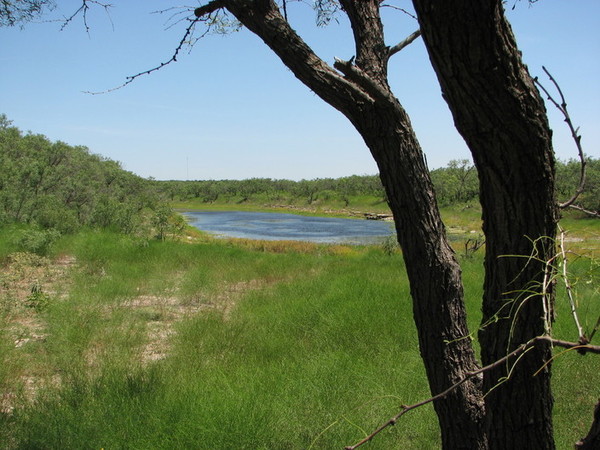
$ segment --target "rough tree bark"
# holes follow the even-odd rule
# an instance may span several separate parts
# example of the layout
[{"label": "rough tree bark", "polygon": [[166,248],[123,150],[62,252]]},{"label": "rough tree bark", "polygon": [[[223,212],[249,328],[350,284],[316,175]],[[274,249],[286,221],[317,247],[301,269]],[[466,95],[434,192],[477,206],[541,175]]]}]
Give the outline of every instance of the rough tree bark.
[{"label": "rough tree bark", "polygon": [[[486,237],[485,277],[483,307],[483,326],[479,334],[482,362],[486,365],[501,358],[520,344],[544,332],[551,322],[552,292],[543,297],[541,288],[545,267],[539,260],[513,257],[507,255],[528,256],[536,250],[541,261],[549,261],[553,256],[557,214],[554,192],[554,160],[550,131],[543,102],[520,56],[511,28],[504,16],[501,0],[413,0],[426,46],[457,128],[470,148],[479,174],[484,233]],[[552,401],[549,364],[537,377],[532,375],[549,360],[551,349],[545,344],[527,353],[507,382],[497,386],[510,369],[511,364],[484,374],[486,429],[490,448],[505,449],[536,448],[553,450]]]},{"label": "rough tree bark", "polygon": [[[485,267],[484,326],[480,335],[483,363],[496,361],[524,341],[543,333],[549,322],[549,305],[543,301],[539,287],[544,275],[544,265],[536,261],[502,255],[529,255],[533,250],[532,241],[537,241],[540,260],[553,256],[552,242],[541,240],[554,237],[556,219],[553,184],[554,162],[544,107],[519,54],[499,0],[414,0],[425,42],[457,126],[472,151],[479,174],[487,246]],[[380,0],[338,0],[352,27],[357,52],[350,61],[336,61],[333,69],[317,57],[288,24],[273,0],[214,0],[195,10],[197,18],[225,8],[269,46],[298,79],[349,119],[361,135],[377,163],[405,257],[421,351],[432,393],[441,392],[478,366],[468,335],[459,267],[445,236],[424,157],[405,111],[390,90],[387,79],[387,62],[396,49],[386,46],[379,12]],[[443,446],[448,449],[523,448],[535,444],[537,448],[552,448],[550,368],[534,379],[532,375],[549,357],[549,348],[542,346],[527,352],[509,381],[495,388],[510,366],[486,373],[483,381],[475,377],[434,405],[439,419]]]},{"label": "rough tree bark", "polygon": [[[380,0],[344,1],[340,2],[352,25],[356,46],[355,61],[336,61],[338,72],[319,59],[291,28],[272,0],[216,0],[196,10],[196,15],[201,16],[224,7],[251,31],[260,37],[298,78],[324,100],[340,111],[351,121],[363,138],[377,163],[393,214],[410,281],[414,315],[419,333],[419,342],[431,390],[434,394],[446,389],[478,365],[469,339],[464,339],[468,334],[463,298],[460,268],[448,243],[433,192],[432,185],[422,152],[407,115],[391,91],[387,81],[387,64],[391,51],[385,44],[379,10]],[[479,379],[472,379],[451,395],[434,405],[439,419],[444,448],[484,449],[486,445],[482,427],[483,405]]]}]

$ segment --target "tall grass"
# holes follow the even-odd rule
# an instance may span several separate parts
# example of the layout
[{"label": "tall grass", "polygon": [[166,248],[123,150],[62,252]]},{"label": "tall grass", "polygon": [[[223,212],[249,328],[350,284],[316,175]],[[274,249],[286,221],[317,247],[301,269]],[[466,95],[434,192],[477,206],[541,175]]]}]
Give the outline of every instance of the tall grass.
[{"label": "tall grass", "polygon": [[[47,308],[35,314],[44,325],[45,339],[30,347],[0,346],[5,367],[14,367],[19,351],[38,361],[34,372],[22,358],[18,372],[26,379],[37,381],[35,395],[24,395],[11,413],[0,414],[0,433],[4,433],[3,448],[80,448],[331,449],[354,443],[398,411],[400,406],[428,397],[428,388],[419,354],[407,281],[401,256],[375,248],[325,251],[325,247],[293,247],[288,253],[279,247],[217,242],[190,245],[176,242],[150,242],[103,232],[86,232],[60,240],[53,254],[73,253],[77,261],[71,272],[68,297],[52,298]],[[573,352],[559,358],[555,365],[557,437],[560,449],[568,447],[588,426],[600,379],[591,354],[582,359]],[[369,448],[439,449],[437,422],[430,406],[410,413],[370,444]],[[476,331],[480,318],[482,256],[480,252],[462,261],[470,326]],[[566,335],[570,329],[564,306],[560,306],[557,329]],[[10,370],[0,370],[0,377],[10,378]],[[10,335],[9,316],[2,329]]]}]

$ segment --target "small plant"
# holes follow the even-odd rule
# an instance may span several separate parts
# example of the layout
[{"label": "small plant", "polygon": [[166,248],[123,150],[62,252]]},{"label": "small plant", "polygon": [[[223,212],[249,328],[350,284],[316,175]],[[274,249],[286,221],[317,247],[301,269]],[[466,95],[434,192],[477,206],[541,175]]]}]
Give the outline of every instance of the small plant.
[{"label": "small plant", "polygon": [[381,244],[381,248],[386,255],[390,256],[396,253],[399,249],[399,245],[395,234],[393,234],[388,236],[383,240]]},{"label": "small plant", "polygon": [[485,240],[482,235],[475,238],[470,238],[465,241],[464,252],[464,258],[470,258],[485,244]]},{"label": "small plant", "polygon": [[31,308],[38,312],[40,312],[47,308],[50,298],[48,294],[44,293],[40,284],[36,282],[32,285],[31,290],[31,294],[27,298],[25,305],[29,308]]}]

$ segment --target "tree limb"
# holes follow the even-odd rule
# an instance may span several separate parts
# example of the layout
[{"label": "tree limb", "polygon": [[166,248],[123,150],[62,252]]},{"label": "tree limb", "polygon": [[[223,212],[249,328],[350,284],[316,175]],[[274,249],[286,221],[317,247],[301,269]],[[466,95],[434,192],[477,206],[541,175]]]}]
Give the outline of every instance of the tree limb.
[{"label": "tree limb", "polygon": [[567,275],[567,264],[568,262],[565,250],[564,240],[565,234],[564,230],[559,226],[560,235],[560,239],[558,249],[562,257],[562,263],[563,279],[565,286],[571,309],[571,313],[574,319],[578,334],[579,342],[583,342],[588,338],[586,338],[582,327],[579,321],[575,301],[573,294],[572,286]]},{"label": "tree limb", "polygon": [[600,346],[596,345],[577,343],[555,339],[549,336],[537,336],[517,348],[505,356],[490,364],[477,370],[468,373],[460,380],[442,392],[425,400],[409,405],[401,405],[401,411],[359,442],[353,445],[346,446],[344,450],[355,450],[370,441],[383,430],[390,426],[395,425],[400,418],[409,411],[433,402],[440,399],[444,398],[468,380],[503,364],[510,359],[517,357],[521,355],[539,343],[545,342],[558,347],[577,350],[578,352],[600,354]]},{"label": "tree limb", "polygon": [[368,93],[375,98],[386,101],[395,101],[395,99],[389,92],[384,89],[367,74],[357,66],[353,64],[353,57],[350,61],[345,61],[335,57],[334,67],[344,74],[348,79],[359,85]]},{"label": "tree limb", "polygon": [[225,7],[227,3],[223,0],[212,0],[207,4],[199,7],[194,10],[194,14],[198,19],[202,17]]},{"label": "tree limb", "polygon": [[181,50],[188,40],[188,39],[193,32],[196,23],[201,19],[197,17],[198,18],[190,19],[190,24],[189,24],[183,36],[170,59],[150,69],[143,71],[131,76],[126,77],[126,81],[122,84],[116,87],[100,92],[94,92],[86,91],[85,93],[96,95],[115,91],[124,87],[131,83],[136,79],[144,75],[147,75],[159,70],[172,63],[177,61],[177,58]]},{"label": "tree limb", "polygon": [[390,57],[395,54],[399,52],[416,40],[417,38],[421,36],[421,32],[420,30],[416,30],[416,31],[409,35],[409,36],[399,43],[389,48],[389,55]]},{"label": "tree limb", "polygon": [[99,1],[95,0],[82,0],[82,4],[70,17],[66,17],[60,30],[63,31],[75,17],[81,13],[82,15],[84,26],[86,31],[89,35],[90,28],[87,21],[87,13],[90,7],[89,4],[91,3],[103,7],[108,13],[108,9],[114,5],[107,3],[103,3]]},{"label": "tree limb", "polygon": [[226,9],[237,18],[239,22],[263,40],[268,47],[272,50],[293,73],[300,80],[320,97],[335,108],[345,113],[357,104],[373,103],[372,97],[357,83],[343,77],[333,68],[316,55],[285,19],[273,0],[262,0],[260,6],[256,6],[255,2],[247,0],[225,0]]},{"label": "tree limb", "polygon": [[594,211],[588,210],[580,206],[573,204],[569,204],[568,207],[585,213],[594,217],[600,218],[600,213],[596,211]]},{"label": "tree limb", "polygon": [[578,133],[578,129],[574,127],[567,109],[567,104],[565,98],[561,89],[557,82],[554,78],[543,65],[542,68],[556,88],[560,96],[561,101],[560,105],[552,96],[548,91],[539,81],[537,77],[532,80],[543,90],[547,97],[563,115],[570,130],[578,151],[579,158],[581,162],[580,171],[580,179],[578,187],[572,197],[566,201],[557,205],[562,209],[566,208],[572,205],[583,191],[585,186],[586,170],[586,163],[585,158],[581,144],[581,137]]}]

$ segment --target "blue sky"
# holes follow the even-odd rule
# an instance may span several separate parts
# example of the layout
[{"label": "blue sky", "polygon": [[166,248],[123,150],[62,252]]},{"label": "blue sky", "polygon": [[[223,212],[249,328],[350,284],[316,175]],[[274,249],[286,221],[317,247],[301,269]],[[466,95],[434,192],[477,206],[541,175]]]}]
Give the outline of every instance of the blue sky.
[{"label": "blue sky", "polygon": [[[184,24],[165,30],[167,15],[149,13],[180,4],[163,0],[132,1],[114,0],[109,18],[102,8],[89,11],[88,22],[91,28],[88,36],[80,16],[62,32],[57,22],[30,23],[23,28],[0,28],[0,109],[17,127],[72,144],[89,146],[90,151],[121,162],[124,168],[140,175],[160,179],[241,179],[255,177],[306,179],[378,173],[375,165],[360,136],[342,115],[323,102],[297,80],[257,37],[245,30],[225,36],[211,35],[198,42],[191,53],[184,52],[178,61],[115,92],[92,96],[84,91],[102,91],[119,85],[128,77],[168,59],[182,36]],[[511,11],[512,0],[507,5],[509,18],[530,72],[544,80],[541,66],[545,64],[562,86],[575,124],[580,126],[586,153],[600,157],[600,2],[596,0],[539,0],[532,8],[523,0]],[[410,115],[431,169],[446,165],[450,159],[469,158],[469,153],[455,129],[420,39],[391,59],[390,84]],[[354,53],[349,28],[343,18],[322,29],[314,26],[314,12],[304,3],[296,2],[288,5],[291,23],[323,59],[331,65],[335,56],[348,60]],[[387,44],[395,44],[417,28],[412,18],[388,8],[385,12]],[[577,155],[561,116],[548,106],[557,156],[563,160]],[[58,0],[59,7],[51,16],[69,15],[78,8],[78,0]],[[407,0],[392,0],[388,3],[409,8]]]}]

